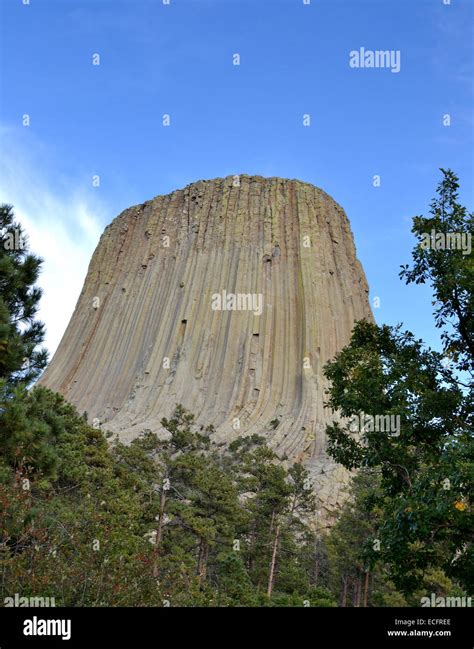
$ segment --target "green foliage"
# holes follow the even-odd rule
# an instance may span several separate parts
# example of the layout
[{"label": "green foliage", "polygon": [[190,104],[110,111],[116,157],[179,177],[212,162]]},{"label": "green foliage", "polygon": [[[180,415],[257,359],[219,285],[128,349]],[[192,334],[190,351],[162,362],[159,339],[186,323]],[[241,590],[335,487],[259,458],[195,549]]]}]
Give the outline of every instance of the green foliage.
[{"label": "green foliage", "polygon": [[[409,332],[402,332],[401,327],[380,326],[362,321],[356,324],[349,344],[324,369],[330,384],[328,405],[343,418],[327,427],[330,454],[349,469],[365,467],[375,469],[380,477],[380,488],[371,499],[367,511],[376,507],[378,524],[374,533],[380,541],[380,549],[373,550],[368,529],[363,559],[371,566],[377,563],[387,565],[393,582],[407,595],[420,588],[427,572],[437,569],[461,583],[469,592],[474,585],[472,533],[473,529],[472,496],[474,444],[472,433],[473,423],[473,402],[472,381],[463,379],[472,366],[472,280],[472,258],[452,250],[428,250],[416,247],[413,254],[415,265],[411,272],[404,267],[403,275],[410,281],[422,282],[429,279],[433,284],[436,324],[443,329],[443,340],[450,364],[445,363],[447,356],[428,349]],[[419,235],[432,227],[467,231],[472,228],[472,219],[456,202],[457,178],[450,172],[444,172],[445,177],[439,188],[439,198],[432,203],[433,220],[414,219],[414,231]],[[362,414],[399,418],[399,430],[381,430],[371,426],[354,431],[353,423]]]},{"label": "green foliage", "polygon": [[[458,179],[452,171],[441,169],[444,176],[437,189],[438,194],[432,202],[430,209],[430,217],[414,217],[412,231],[421,243],[413,249],[413,266],[403,265],[400,275],[408,283],[430,283],[433,290],[435,323],[442,331],[444,350],[462,370],[473,370],[474,346],[474,298],[473,294],[474,278],[474,260],[471,251],[471,240],[474,233],[474,213],[470,213],[458,201]],[[440,233],[453,235],[464,238],[465,246],[453,246],[449,249],[436,246],[436,236]],[[433,245],[423,245],[426,235],[435,234]]]},{"label": "green foliage", "polygon": [[0,389],[4,391],[7,385],[28,384],[35,379],[45,366],[47,361],[46,349],[37,349],[44,337],[44,325],[35,319],[42,290],[34,286],[39,274],[42,261],[34,255],[29,253],[26,237],[21,227],[15,220],[11,205],[1,204],[0,209]]},{"label": "green foliage", "polygon": [[[384,560],[381,529],[384,520],[386,503],[384,502],[379,469],[362,468],[353,478],[351,489],[351,496],[345,504],[336,523],[332,528],[327,538],[323,540],[329,556],[329,569],[327,577],[323,581],[338,600],[339,606],[420,606],[424,596],[430,598],[433,594],[446,597],[459,596],[468,596],[468,592],[438,568],[425,569],[419,581],[418,586],[413,592],[404,594],[397,590],[391,578],[392,566]],[[377,561],[369,561],[370,553],[380,555]]]},{"label": "green foliage", "polygon": [[[192,416],[179,406],[170,420],[162,420],[169,436],[163,440],[148,431],[129,445],[116,442],[109,446],[101,430],[93,428],[61,397],[39,386],[29,392],[17,389],[3,409],[10,433],[2,437],[0,483],[0,564],[3,596],[54,596],[57,605],[86,606],[124,605],[137,606],[240,606],[301,605],[313,584],[303,566],[311,562],[312,545],[304,542],[310,528],[297,516],[308,509],[311,499],[306,488],[305,470],[297,466],[288,471],[278,464],[276,456],[257,438],[243,440],[224,455],[212,442],[207,431],[198,431]],[[267,593],[277,524],[280,529],[272,582],[275,594],[268,598]],[[314,606],[334,605],[334,600],[320,596]],[[20,428],[16,430],[11,412],[20,413]],[[284,604],[285,594],[298,604]]]},{"label": "green foliage", "polygon": [[[465,413],[468,407],[467,398],[451,378],[449,384],[438,354],[425,349],[409,334],[367,323],[357,323],[350,345],[328,366],[326,375],[331,379],[330,404],[346,417],[357,414],[370,404],[371,414],[398,414],[402,420],[400,436],[376,430],[355,435],[348,424],[337,422],[328,427],[329,451],[335,458],[349,468],[376,467],[380,470],[382,493],[379,504],[384,514],[380,529],[381,546],[380,557],[391,564],[394,582],[407,593],[419,586],[425,569],[440,566],[450,575],[457,575],[467,587],[472,586],[472,547],[467,541],[473,524],[471,507],[473,442],[469,420]],[[368,402],[368,389],[373,395]],[[372,561],[377,560],[379,555],[372,555]]]},{"label": "green foliage", "polygon": [[373,469],[361,469],[354,477],[351,486],[351,496],[345,504],[339,518],[331,530],[326,541],[326,545],[329,558],[329,568],[328,583],[331,590],[338,597],[340,606],[406,606],[406,599],[397,592],[388,575],[383,561],[371,566],[363,552],[377,540],[382,513],[377,501],[381,494],[379,472]]},{"label": "green foliage", "polygon": [[[39,452],[30,464],[14,464],[7,473],[4,465],[3,478],[0,485],[2,510],[1,521],[0,560],[3,573],[4,596],[17,592],[26,595],[54,596],[58,603],[71,606],[139,603],[146,592],[148,574],[139,568],[149,549],[142,532],[149,516],[147,507],[150,497],[148,486],[130,474],[119,462],[115,461],[101,432],[89,426],[60,396],[42,388],[36,388],[22,399],[26,419],[30,412],[33,420],[44,414],[43,426],[37,435],[43,434],[42,444],[37,444]],[[44,462],[46,446],[49,450],[48,462]],[[140,591],[134,590],[133,584],[140,585]]]}]

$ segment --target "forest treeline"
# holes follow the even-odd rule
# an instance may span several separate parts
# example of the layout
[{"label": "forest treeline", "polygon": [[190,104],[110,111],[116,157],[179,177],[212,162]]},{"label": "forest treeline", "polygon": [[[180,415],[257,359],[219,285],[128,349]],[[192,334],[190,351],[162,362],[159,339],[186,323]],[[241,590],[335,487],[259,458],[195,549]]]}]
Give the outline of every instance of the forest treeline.
[{"label": "forest treeline", "polygon": [[[402,328],[358,322],[349,344],[324,369],[330,385],[326,405],[339,415],[327,429],[330,455],[354,473],[347,500],[330,530],[320,528],[311,478],[302,464],[291,465],[275,454],[262,436],[241,437],[229,445],[215,443],[212,427],[204,428],[180,404],[162,424],[167,438],[145,431],[128,446],[89,422],[59,395],[33,383],[47,363],[43,326],[36,318],[41,292],[36,286],[42,261],[32,254],[11,206],[0,206],[0,562],[0,605],[14,596],[54,598],[56,606],[420,606],[423,597],[465,597],[473,594],[474,575],[472,494],[473,476],[473,302],[474,270],[472,258],[464,249],[415,245],[411,266],[402,266],[401,277],[408,283],[427,283],[432,287],[435,323],[441,332],[443,351],[435,352]],[[458,180],[450,170],[444,172],[428,217],[415,217],[412,232],[422,242],[426,232],[473,234],[473,217],[457,200]],[[355,430],[349,422],[362,412],[371,416],[395,416],[401,421],[398,435],[369,429]]]}]

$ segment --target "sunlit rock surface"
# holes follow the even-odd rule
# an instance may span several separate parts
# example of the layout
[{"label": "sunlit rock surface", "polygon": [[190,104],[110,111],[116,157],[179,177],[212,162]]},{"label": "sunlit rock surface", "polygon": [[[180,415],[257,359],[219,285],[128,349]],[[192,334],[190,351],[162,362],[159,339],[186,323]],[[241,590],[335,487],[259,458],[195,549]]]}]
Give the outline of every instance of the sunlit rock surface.
[{"label": "sunlit rock surface", "polygon": [[127,442],[146,430],[161,432],[160,418],[170,415],[177,402],[194,412],[199,424],[215,426],[218,441],[230,441],[238,435],[264,434],[279,455],[290,462],[303,460],[311,470],[323,518],[342,501],[347,473],[326,456],[324,427],[333,415],[323,407],[326,386],[321,369],[348,341],[355,319],[372,318],[365,275],[356,255],[350,224],[342,208],[322,190],[297,180],[248,176],[233,176],[198,182],[124,211],[106,228],[93,255],[81,295],[64,337],[41,382],[62,394],[82,412]]}]

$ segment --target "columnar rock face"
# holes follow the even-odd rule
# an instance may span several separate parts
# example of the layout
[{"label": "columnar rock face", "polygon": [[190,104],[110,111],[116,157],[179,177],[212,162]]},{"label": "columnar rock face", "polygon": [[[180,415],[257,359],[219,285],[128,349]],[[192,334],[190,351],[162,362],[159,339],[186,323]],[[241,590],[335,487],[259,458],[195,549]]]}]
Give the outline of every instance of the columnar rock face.
[{"label": "columnar rock face", "polygon": [[217,439],[224,442],[254,432],[265,436],[279,455],[291,461],[304,461],[311,470],[322,507],[330,512],[340,502],[346,473],[326,456],[324,428],[333,415],[323,406],[326,385],[322,374],[323,364],[348,342],[354,320],[371,317],[366,279],[356,255],[348,219],[340,206],[322,190],[301,181],[243,175],[193,183],[185,188],[125,210],[105,230],[94,253],[77,307],[56,353],[40,382],[61,393],[80,410],[127,442],[146,430],[161,432],[160,422],[179,402],[195,414],[199,424],[215,426]]}]

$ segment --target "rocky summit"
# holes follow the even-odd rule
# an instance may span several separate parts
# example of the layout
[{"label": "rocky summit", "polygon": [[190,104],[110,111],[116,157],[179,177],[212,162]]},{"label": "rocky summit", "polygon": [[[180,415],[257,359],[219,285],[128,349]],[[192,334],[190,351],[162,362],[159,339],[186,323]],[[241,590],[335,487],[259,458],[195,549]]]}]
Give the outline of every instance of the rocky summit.
[{"label": "rocky summit", "polygon": [[125,210],[106,228],[93,255],[78,303],[57,351],[40,382],[58,392],[100,426],[128,442],[146,430],[162,432],[161,419],[170,415],[177,403],[185,405],[203,426],[214,425],[216,440],[225,443],[243,435],[261,434],[285,462],[303,461],[310,470],[323,519],[342,501],[348,473],[326,455],[325,426],[335,415],[324,407],[326,385],[322,367],[349,341],[353,323],[360,318],[372,319],[365,275],[357,258],[349,222],[342,208],[328,194],[313,185],[296,180],[240,175],[201,181]]}]

